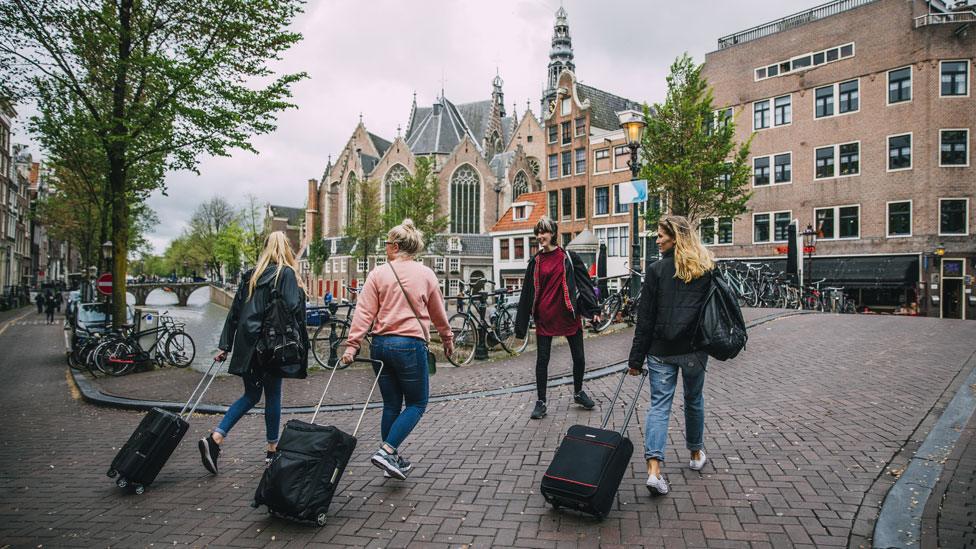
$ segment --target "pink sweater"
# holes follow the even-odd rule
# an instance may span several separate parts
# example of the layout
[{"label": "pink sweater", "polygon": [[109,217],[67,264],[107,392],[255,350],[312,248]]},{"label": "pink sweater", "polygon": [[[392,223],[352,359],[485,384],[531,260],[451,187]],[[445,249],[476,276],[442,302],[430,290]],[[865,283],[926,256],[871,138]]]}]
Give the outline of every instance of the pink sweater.
[{"label": "pink sweater", "polygon": [[[358,350],[364,336],[372,324],[372,334],[409,336],[425,339],[426,335],[417,321],[398,284],[392,268],[388,265],[380,265],[369,273],[357,300],[357,305],[347,341],[348,347]],[[448,323],[444,302],[436,277],[432,270],[418,261],[397,259],[393,265],[412,303],[429,333],[430,321],[434,324],[443,342],[453,340],[453,334]]]}]

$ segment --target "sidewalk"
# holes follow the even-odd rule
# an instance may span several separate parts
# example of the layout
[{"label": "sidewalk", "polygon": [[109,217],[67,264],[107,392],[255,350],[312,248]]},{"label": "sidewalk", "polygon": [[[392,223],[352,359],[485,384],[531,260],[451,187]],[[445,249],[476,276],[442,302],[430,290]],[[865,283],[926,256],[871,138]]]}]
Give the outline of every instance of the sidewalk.
[{"label": "sidewalk", "polygon": [[[976,414],[962,432],[953,452],[945,464],[942,476],[927,504],[922,519],[921,549],[952,548],[976,548]],[[976,392],[976,386],[968,389]]]}]

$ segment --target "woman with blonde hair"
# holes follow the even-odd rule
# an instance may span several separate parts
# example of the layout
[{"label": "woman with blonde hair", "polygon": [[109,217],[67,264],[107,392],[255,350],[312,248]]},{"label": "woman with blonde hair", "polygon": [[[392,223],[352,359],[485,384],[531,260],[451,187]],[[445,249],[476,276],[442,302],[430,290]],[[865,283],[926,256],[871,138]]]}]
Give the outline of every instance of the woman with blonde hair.
[{"label": "woman with blonde hair", "polygon": [[648,268],[643,285],[636,328],[628,363],[630,375],[640,375],[646,360],[650,375],[651,399],[645,422],[645,456],[648,473],[647,486],[652,495],[665,495],[671,490],[660,469],[663,462],[671,409],[679,370],[683,381],[686,448],[691,452],[689,467],[697,472],[702,469],[707,459],[703,450],[704,414],[703,387],[708,355],[703,351],[697,351],[693,346],[699,317],[710,285],[714,260],[710,251],[703,246],[698,233],[685,217],[671,215],[660,218],[656,241],[662,257]]},{"label": "woman with blonde hair", "polygon": [[[228,433],[241,418],[260,401],[263,391],[265,398],[264,411],[267,447],[265,463],[270,463],[277,446],[280,426],[282,378],[305,378],[307,373],[307,356],[308,342],[305,321],[305,288],[300,278],[294,253],[284,232],[276,231],[268,235],[265,246],[254,269],[244,273],[222,331],[215,360],[222,362],[232,352],[229,373],[241,376],[244,384],[244,393],[229,409],[213,432],[198,443],[204,467],[214,474],[218,474],[217,461],[220,454],[220,447]],[[262,326],[274,289],[282,297],[291,316],[292,326],[299,336],[300,350],[299,357],[294,364],[279,364],[272,351],[262,344]]]},{"label": "woman with blonde hair", "polygon": [[389,231],[385,243],[388,264],[375,267],[369,274],[358,297],[357,305],[347,340],[347,347],[341,359],[344,364],[350,364],[358,352],[364,335],[369,331],[372,335],[370,357],[384,363],[378,382],[384,402],[381,424],[382,444],[371,458],[371,463],[384,471],[384,476],[405,480],[413,465],[399,453],[401,445],[418,423],[426,408],[429,392],[428,353],[429,325],[432,321],[440,336],[445,354],[449,357],[453,352],[453,334],[448,323],[444,302],[435,273],[415,258],[424,249],[423,236],[410,219],[404,219],[402,223]]}]

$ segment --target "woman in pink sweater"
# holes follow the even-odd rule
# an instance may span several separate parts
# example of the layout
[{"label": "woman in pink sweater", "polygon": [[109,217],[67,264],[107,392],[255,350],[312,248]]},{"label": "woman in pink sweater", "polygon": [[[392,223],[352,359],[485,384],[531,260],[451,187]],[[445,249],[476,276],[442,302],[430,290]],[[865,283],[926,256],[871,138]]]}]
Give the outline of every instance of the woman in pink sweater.
[{"label": "woman in pink sweater", "polygon": [[347,348],[340,360],[350,364],[358,352],[364,335],[372,328],[371,358],[383,361],[384,367],[378,382],[384,402],[381,430],[383,442],[370,461],[384,471],[384,476],[404,480],[413,466],[398,453],[398,448],[418,423],[426,408],[429,394],[429,383],[427,357],[428,327],[432,321],[440,336],[445,353],[453,354],[453,334],[449,326],[444,303],[435,273],[414,258],[423,250],[423,236],[410,219],[405,219],[403,223],[390,230],[385,243],[388,262],[370,272],[358,297],[356,310],[347,340]]}]

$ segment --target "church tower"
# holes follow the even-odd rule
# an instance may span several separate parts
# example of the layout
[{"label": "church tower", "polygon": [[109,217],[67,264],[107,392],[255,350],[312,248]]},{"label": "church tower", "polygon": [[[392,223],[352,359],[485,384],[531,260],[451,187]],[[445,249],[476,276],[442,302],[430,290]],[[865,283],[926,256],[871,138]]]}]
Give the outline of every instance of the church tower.
[{"label": "church tower", "polygon": [[549,57],[547,87],[543,95],[543,112],[550,99],[555,99],[559,74],[564,70],[575,72],[575,67],[571,36],[570,36],[566,10],[561,5],[556,14],[556,20],[553,31],[552,44]]}]

